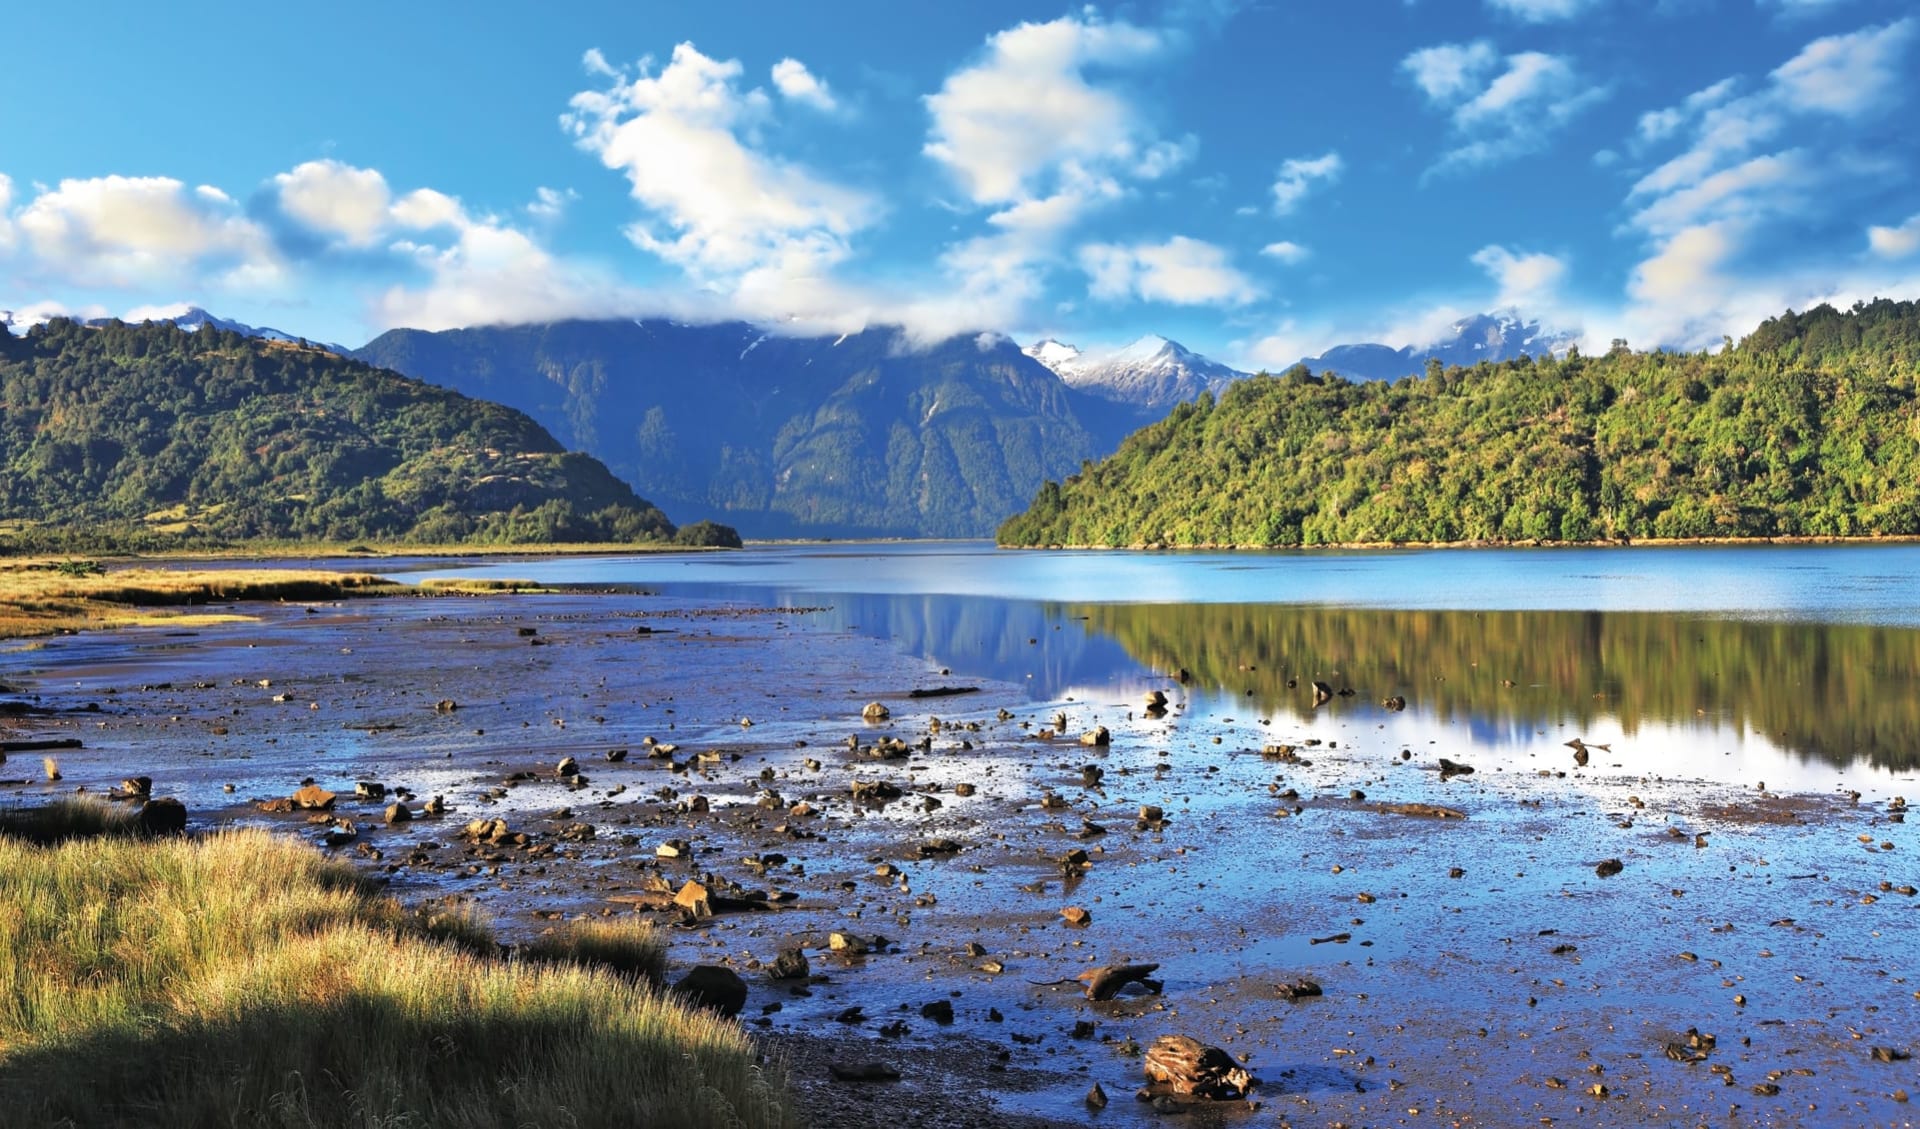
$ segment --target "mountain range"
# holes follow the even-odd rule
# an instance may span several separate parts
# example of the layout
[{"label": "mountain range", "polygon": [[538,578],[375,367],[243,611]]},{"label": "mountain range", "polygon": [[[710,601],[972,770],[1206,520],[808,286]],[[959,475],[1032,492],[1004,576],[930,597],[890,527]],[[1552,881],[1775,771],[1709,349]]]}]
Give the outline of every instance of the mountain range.
[{"label": "mountain range", "polygon": [[[1049,338],[1022,349],[996,335],[958,337],[929,348],[908,348],[895,330],[878,329],[837,337],[791,337],[743,323],[691,325],[658,319],[615,319],[441,331],[391,330],[356,351],[323,346],[369,363],[526,412],[568,449],[588,452],[642,494],[682,518],[722,520],[755,537],[983,537],[1030,500],[1043,481],[1061,479],[1202,392],[1217,396],[1248,375],[1153,334],[1120,348],[1084,350]],[[1462,319],[1440,340],[1424,346],[1342,345],[1303,363],[1367,381],[1419,374],[1431,356],[1450,366],[1565,350],[1566,341],[1511,311]],[[277,341],[300,341],[284,331],[232,322],[193,306],[166,321],[189,332],[204,327]]]},{"label": "mountain range", "polygon": [[[593,454],[634,487],[678,515],[721,520],[757,537],[834,536],[978,537],[986,535],[1049,479],[1059,479],[1113,446],[1131,425],[1070,388],[1003,337],[966,335],[923,349],[908,348],[895,331],[874,329],[838,337],[785,337],[743,323],[692,325],[647,318],[433,331],[391,330],[352,354],[361,360],[525,411],[551,429],[565,446]],[[1102,420],[1091,431],[1079,411]]]}]

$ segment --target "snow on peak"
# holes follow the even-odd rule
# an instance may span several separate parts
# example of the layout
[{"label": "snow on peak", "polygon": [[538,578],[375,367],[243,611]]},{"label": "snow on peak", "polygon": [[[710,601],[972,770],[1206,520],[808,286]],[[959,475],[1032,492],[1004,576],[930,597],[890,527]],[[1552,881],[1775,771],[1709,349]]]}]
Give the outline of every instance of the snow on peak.
[{"label": "snow on peak", "polygon": [[1106,399],[1158,409],[1191,399],[1203,391],[1219,391],[1226,383],[1245,375],[1190,351],[1166,337],[1149,333],[1122,347],[1084,351],[1050,338],[1025,348],[1022,352],[1043,364],[1072,387]]},{"label": "snow on peak", "polygon": [[1070,365],[1081,357],[1081,351],[1075,346],[1063,343],[1051,338],[1047,338],[1023,349],[1024,353],[1051,369],[1058,370],[1061,366]]}]

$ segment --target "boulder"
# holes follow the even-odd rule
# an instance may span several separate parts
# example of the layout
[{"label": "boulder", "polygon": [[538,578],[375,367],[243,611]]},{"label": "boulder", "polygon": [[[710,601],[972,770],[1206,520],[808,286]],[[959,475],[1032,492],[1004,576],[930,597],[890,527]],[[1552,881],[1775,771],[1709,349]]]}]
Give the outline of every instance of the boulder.
[{"label": "boulder", "polygon": [[331,811],[337,800],[336,794],[312,783],[298,789],[290,798],[294,807],[301,810],[324,811]]},{"label": "boulder", "polygon": [[862,718],[869,722],[880,722],[889,720],[891,716],[890,709],[881,702],[875,701],[867,704],[862,711]]},{"label": "boulder", "polygon": [[1233,1100],[1245,1098],[1254,1082],[1251,1074],[1239,1065],[1222,1049],[1205,1045],[1194,1039],[1181,1035],[1166,1035],[1156,1039],[1145,1055],[1144,1068],[1148,1078],[1178,1093],[1218,1100]]},{"label": "boulder", "polygon": [[171,835],[185,833],[187,812],[184,804],[177,799],[171,798],[150,799],[143,804],[138,814],[138,824],[142,833],[148,835]]},{"label": "boulder", "polygon": [[710,1009],[729,1017],[738,1015],[745,1005],[747,997],[747,985],[737,973],[725,967],[716,965],[700,965],[693,968],[673,986],[673,991],[683,997],[692,1005]]},{"label": "boulder", "polygon": [[773,979],[781,980],[804,979],[810,975],[810,964],[804,952],[796,948],[781,951],[772,964],[770,974]]}]

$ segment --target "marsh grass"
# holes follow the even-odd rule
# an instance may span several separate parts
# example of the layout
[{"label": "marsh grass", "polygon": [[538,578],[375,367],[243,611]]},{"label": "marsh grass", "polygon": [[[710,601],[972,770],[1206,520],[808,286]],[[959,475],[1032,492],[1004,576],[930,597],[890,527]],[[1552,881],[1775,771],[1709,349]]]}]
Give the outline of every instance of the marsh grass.
[{"label": "marsh grass", "polygon": [[0,563],[0,637],[17,637],[93,628],[153,625],[189,626],[244,620],[245,616],[229,613],[181,614],[178,607],[242,600],[320,600],[401,592],[405,587],[373,574],[294,569],[87,568],[94,562],[41,560]]},{"label": "marsh grass", "polygon": [[635,917],[597,920],[576,920],[521,947],[518,953],[523,961],[544,964],[568,964],[580,967],[606,969],[629,979],[659,987],[665,986],[666,948],[651,922]]},{"label": "marsh grass", "polygon": [[140,834],[140,827],[135,809],[91,798],[62,798],[46,804],[0,806],[0,837],[10,837],[43,846],[53,845],[71,840],[104,836],[128,837]]},{"label": "marsh grass", "polygon": [[529,579],[440,577],[425,579],[419,582],[418,587],[427,593],[446,594],[534,593],[553,591],[537,581]]},{"label": "marsh grass", "polygon": [[349,867],[297,843],[249,830],[193,840],[86,839],[46,848],[0,839],[0,1125],[354,1126],[784,1126],[794,1123],[778,1080],[761,1072],[749,1039],[731,1022],[688,1010],[634,980],[578,963],[504,962],[474,946],[492,939],[465,922],[466,945],[430,940],[419,921]]}]

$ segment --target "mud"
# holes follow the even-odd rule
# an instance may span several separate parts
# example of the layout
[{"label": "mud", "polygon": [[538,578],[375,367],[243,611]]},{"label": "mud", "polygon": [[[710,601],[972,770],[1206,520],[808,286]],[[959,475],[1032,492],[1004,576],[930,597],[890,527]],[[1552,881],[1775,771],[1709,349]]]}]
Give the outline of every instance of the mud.
[{"label": "mud", "polygon": [[[318,842],[354,823],[338,851],[388,880],[400,899],[463,898],[484,905],[509,943],[573,916],[646,912],[668,925],[674,974],[702,962],[732,965],[752,986],[742,1021],[763,1035],[821,1124],[1382,1125],[1908,1125],[1919,1076],[1909,1058],[1920,1016],[1920,898],[1900,779],[1807,768],[1789,792],[1636,771],[1628,740],[1578,766],[1565,732],[1477,745],[1457,727],[1381,711],[1361,695],[1266,719],[1191,699],[1176,678],[1144,675],[1060,700],[1034,701],[1022,685],[935,666],[806,609],[735,606],[627,591],[250,607],[261,622],[193,631],[79,635],[0,650],[0,678],[29,709],[0,717],[6,740],[80,739],[48,784],[34,755],[0,765],[0,804],[110,788],[136,773],[188,806],[191,826],[266,825]],[[1137,1100],[1143,1048],[1174,1032],[1226,1049],[1259,1079],[1252,1100],[1159,1110]],[[1086,999],[1080,972],[1122,962],[1157,962],[1158,993],[1136,984],[1104,1003]],[[446,802],[446,815],[387,826],[384,799],[355,797],[359,780]],[[256,802],[290,795],[308,777],[340,796],[333,813],[265,814]],[[694,921],[658,904],[696,878],[722,911]],[[472,819],[502,819],[528,843],[472,843],[461,832]],[[837,1082],[828,1065],[885,1063],[899,1081]],[[775,956],[799,946],[809,959],[807,980],[771,980]],[[898,799],[855,803],[854,781],[891,783]],[[1147,716],[1142,689],[1166,692],[1165,715]],[[912,692],[959,685],[979,692],[917,699]],[[1112,1101],[1097,1112],[1084,1099],[1096,1081]],[[1476,772],[1442,778],[1441,753]],[[886,723],[861,720],[870,701],[889,707]],[[1465,818],[1429,818],[1408,804],[1450,809]],[[890,737],[906,746],[887,760],[873,754]],[[1324,994],[1287,996],[1305,978]],[[1109,745],[1077,740],[1104,725]]]}]

